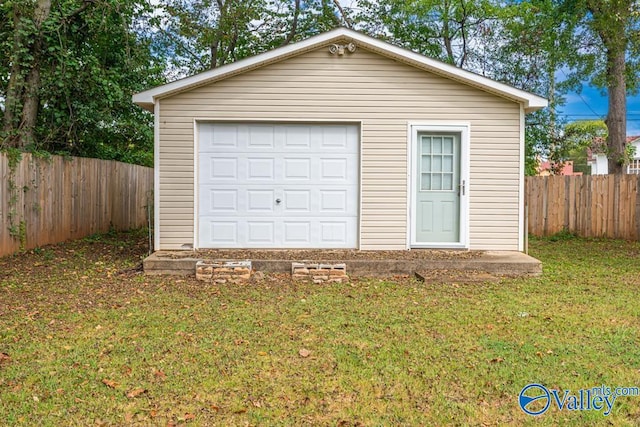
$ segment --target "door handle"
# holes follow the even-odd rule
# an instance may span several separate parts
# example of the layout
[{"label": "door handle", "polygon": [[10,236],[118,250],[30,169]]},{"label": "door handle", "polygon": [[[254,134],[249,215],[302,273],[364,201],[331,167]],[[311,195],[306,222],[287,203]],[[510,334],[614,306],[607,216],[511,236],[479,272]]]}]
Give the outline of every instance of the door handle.
[{"label": "door handle", "polygon": [[466,185],[465,180],[462,180],[460,185],[458,187],[458,196],[463,195],[464,197],[466,189]]},{"label": "door handle", "polygon": [[276,204],[280,204],[281,202],[281,200],[282,199],[278,198],[275,200]]}]

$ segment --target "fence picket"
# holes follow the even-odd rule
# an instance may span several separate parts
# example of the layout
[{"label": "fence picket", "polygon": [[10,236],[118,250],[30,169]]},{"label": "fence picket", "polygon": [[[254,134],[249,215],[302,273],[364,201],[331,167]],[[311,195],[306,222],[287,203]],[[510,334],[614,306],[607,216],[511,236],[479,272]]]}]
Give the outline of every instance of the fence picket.
[{"label": "fence picket", "polygon": [[23,154],[21,160],[11,173],[8,156],[0,153],[0,256],[15,253],[21,249],[29,249],[70,239],[81,238],[94,233],[108,231],[111,225],[119,231],[145,226],[147,222],[147,197],[153,188],[153,169],[119,162],[84,158],[68,158],[53,156],[49,159],[34,158],[31,154]]},{"label": "fence picket", "polygon": [[640,237],[640,175],[566,176],[526,177],[526,195],[528,207],[528,230],[530,234],[538,236],[548,236],[564,229],[585,237],[600,237],[636,240]]}]

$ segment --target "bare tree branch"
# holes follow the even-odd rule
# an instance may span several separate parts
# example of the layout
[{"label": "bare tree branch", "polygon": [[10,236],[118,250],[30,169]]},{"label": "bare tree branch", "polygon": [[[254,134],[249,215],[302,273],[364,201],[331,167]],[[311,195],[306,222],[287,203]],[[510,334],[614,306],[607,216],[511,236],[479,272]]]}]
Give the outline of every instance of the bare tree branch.
[{"label": "bare tree branch", "polygon": [[288,34],[287,36],[281,45],[282,46],[284,46],[288,44],[292,41],[296,34],[297,30],[298,20],[300,8],[300,0],[295,0],[295,6],[292,24],[291,29]]},{"label": "bare tree branch", "polygon": [[342,19],[347,27],[348,28],[352,29],[353,28],[353,24],[338,0],[333,0],[334,5],[336,6],[339,11],[341,15]]}]

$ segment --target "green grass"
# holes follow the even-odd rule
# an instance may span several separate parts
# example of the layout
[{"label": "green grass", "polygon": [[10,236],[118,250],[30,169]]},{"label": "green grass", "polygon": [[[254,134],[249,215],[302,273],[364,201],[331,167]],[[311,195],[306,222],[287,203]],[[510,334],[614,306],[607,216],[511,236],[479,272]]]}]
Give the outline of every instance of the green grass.
[{"label": "green grass", "polygon": [[[294,284],[282,276],[268,276],[260,283],[243,286],[210,286],[190,278],[148,277],[130,271],[145,252],[146,235],[134,233],[91,238],[0,259],[0,353],[0,410],[3,425],[85,425],[445,425],[639,425],[640,397],[618,397],[611,415],[553,409],[536,419],[521,412],[516,396],[527,383],[538,382],[550,388],[575,390],[600,386],[637,386],[640,375],[640,304],[637,299],[640,283],[640,243],[571,239],[531,240],[531,254],[544,261],[544,276],[483,284],[426,284],[410,279],[362,279],[343,285]],[[300,349],[310,350],[310,356],[301,357]]]}]

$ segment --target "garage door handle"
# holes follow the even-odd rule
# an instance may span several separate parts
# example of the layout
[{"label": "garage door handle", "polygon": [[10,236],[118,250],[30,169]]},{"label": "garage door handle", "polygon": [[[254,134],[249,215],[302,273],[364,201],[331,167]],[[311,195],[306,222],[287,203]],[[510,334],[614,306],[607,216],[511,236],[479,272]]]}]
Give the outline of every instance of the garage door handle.
[{"label": "garage door handle", "polygon": [[276,204],[280,204],[281,202],[281,198],[280,200],[279,198],[275,200]]}]

